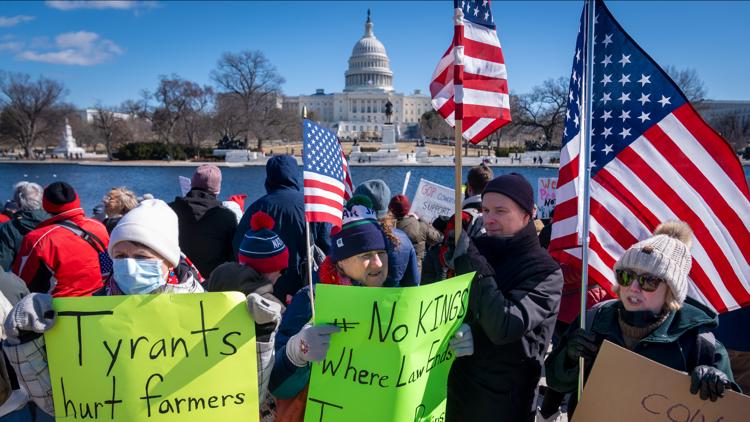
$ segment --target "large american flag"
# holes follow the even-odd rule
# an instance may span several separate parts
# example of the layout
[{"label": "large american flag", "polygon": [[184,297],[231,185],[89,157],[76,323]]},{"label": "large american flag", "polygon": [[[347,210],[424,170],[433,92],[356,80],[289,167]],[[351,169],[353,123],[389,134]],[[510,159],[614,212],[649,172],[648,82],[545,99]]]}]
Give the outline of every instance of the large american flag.
[{"label": "large american flag", "polygon": [[439,62],[433,74],[430,86],[433,107],[451,126],[455,126],[455,119],[462,119],[463,138],[475,144],[511,121],[506,69],[501,47],[492,15],[489,0],[455,0],[454,4],[456,12],[453,42]]},{"label": "large american flag", "polygon": [[[706,124],[672,80],[625,32],[602,2],[597,0],[595,6],[591,157],[589,279],[610,290],[615,281],[612,266],[630,245],[649,236],[660,222],[677,219],[687,222],[694,231],[689,295],[722,312],[750,304],[750,195],[739,160],[725,140]],[[583,115],[582,78],[586,53],[584,22],[585,7],[578,36],[570,85],[550,249],[560,261],[581,268],[580,230],[582,213],[583,159],[581,155],[581,126]]]},{"label": "large american flag", "polygon": [[303,120],[303,166],[305,215],[307,222],[327,222],[337,226],[341,226],[343,205],[345,201],[351,197],[352,189],[352,184],[347,163],[338,139],[334,133],[320,126],[309,120]]}]

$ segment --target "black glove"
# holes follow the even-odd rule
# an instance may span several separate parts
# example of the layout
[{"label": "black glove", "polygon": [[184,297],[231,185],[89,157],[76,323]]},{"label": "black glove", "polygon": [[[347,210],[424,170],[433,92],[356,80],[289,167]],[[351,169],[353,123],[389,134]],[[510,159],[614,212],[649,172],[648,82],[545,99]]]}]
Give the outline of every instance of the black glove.
[{"label": "black glove", "polygon": [[715,402],[719,397],[723,397],[725,391],[731,384],[726,374],[719,370],[713,367],[705,365],[701,365],[694,368],[691,374],[691,382],[690,393],[697,394],[700,390],[700,399],[705,400],[709,399]]},{"label": "black glove", "polygon": [[594,333],[588,332],[580,328],[579,328],[570,335],[565,351],[567,359],[571,362],[577,362],[580,357],[589,362],[593,362],[599,350],[599,346],[596,341],[596,337]]}]

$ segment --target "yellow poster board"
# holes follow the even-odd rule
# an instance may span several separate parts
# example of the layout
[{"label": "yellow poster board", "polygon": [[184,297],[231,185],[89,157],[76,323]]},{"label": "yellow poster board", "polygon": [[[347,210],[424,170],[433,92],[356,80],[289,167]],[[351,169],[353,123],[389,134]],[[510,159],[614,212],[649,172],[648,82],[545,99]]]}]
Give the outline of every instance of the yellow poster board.
[{"label": "yellow poster board", "polygon": [[53,307],[58,314],[54,327],[45,334],[56,417],[56,421],[100,420],[113,421],[259,421],[254,325],[242,294],[235,292],[222,293],[142,295],[53,299]]}]

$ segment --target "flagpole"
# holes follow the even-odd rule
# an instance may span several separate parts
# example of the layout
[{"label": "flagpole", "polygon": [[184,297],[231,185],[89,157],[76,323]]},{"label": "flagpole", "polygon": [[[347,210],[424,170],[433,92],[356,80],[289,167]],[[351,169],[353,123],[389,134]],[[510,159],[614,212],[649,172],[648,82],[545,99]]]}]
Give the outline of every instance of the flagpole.
[{"label": "flagpole", "polygon": [[[307,275],[309,290],[309,297],[312,313],[312,320],[315,321],[315,313],[312,268],[312,251],[313,245],[311,244],[310,225],[305,212],[305,230],[307,250]],[[303,125],[305,120],[307,117],[307,110],[306,106],[303,106],[302,111]],[[303,136],[303,156],[304,154],[304,134]]]},{"label": "flagpole", "polygon": [[[583,206],[582,215],[583,219],[582,232],[582,262],[580,304],[580,328],[586,330],[586,303],[588,287],[589,232],[590,218],[591,139],[591,118],[593,97],[592,93],[594,48],[593,42],[595,31],[595,0],[586,0],[586,30],[584,34],[585,56],[585,70],[583,91],[584,113],[582,121],[581,135],[583,162],[584,169],[583,174]],[[582,397],[584,382],[584,357],[579,357],[578,397],[579,403]]]},{"label": "flagpole", "polygon": [[454,65],[454,98],[455,108],[454,112],[455,124],[455,151],[454,155],[455,173],[455,186],[454,241],[457,247],[462,229],[462,211],[461,207],[462,199],[462,149],[461,151],[463,136],[462,124],[463,106],[463,93],[462,89],[463,79],[463,11],[458,6],[455,10],[454,23],[454,38],[453,43]]}]

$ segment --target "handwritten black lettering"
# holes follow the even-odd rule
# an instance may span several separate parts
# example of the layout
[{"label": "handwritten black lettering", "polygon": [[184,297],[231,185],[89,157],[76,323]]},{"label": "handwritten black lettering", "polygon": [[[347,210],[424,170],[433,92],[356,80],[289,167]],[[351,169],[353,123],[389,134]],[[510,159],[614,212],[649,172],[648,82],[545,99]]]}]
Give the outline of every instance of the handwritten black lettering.
[{"label": "handwritten black lettering", "polygon": [[206,333],[212,331],[218,331],[220,328],[216,327],[208,329],[206,328],[203,302],[202,299],[199,303],[200,311],[201,329],[199,330],[191,331],[191,334],[201,334],[204,347],[204,353],[207,358],[209,354],[208,351],[208,344],[207,340]]},{"label": "handwritten black lettering", "polygon": [[78,358],[79,366],[83,366],[83,353],[81,321],[82,317],[96,316],[105,315],[112,315],[114,311],[62,311],[57,313],[59,317],[75,316],[77,320],[77,329],[78,351]]}]

